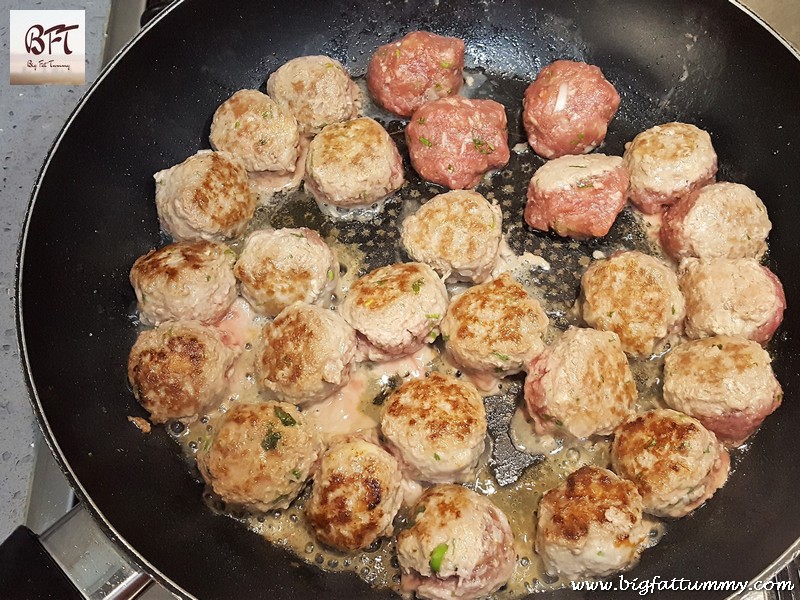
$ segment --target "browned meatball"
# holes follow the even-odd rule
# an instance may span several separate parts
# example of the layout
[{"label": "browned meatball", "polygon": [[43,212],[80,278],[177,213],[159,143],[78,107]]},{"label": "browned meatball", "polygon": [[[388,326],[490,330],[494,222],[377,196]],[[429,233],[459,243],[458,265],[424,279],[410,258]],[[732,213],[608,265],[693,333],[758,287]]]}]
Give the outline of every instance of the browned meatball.
[{"label": "browned meatball", "polygon": [[504,166],[510,158],[507,136],[507,121],[504,106],[492,100],[472,100],[457,96],[453,96],[427,103],[414,113],[405,133],[413,168],[426,180],[454,189],[474,188],[487,171]]},{"label": "browned meatball", "polygon": [[234,359],[234,352],[225,345],[220,331],[196,321],[166,322],[156,329],[143,331],[138,337],[129,355],[128,376],[136,398],[151,415],[151,422],[162,423],[171,419],[182,419],[195,417],[213,405],[227,387],[226,374]]},{"label": "browned meatball", "polygon": [[598,67],[581,62],[558,60],[542,69],[534,82],[527,89],[524,97],[523,120],[529,143],[536,153],[546,158],[554,158],[568,154],[579,154],[591,151],[602,143],[606,134],[608,125],[616,112],[620,102],[620,97],[612,85],[607,81]]},{"label": "browned meatball", "polygon": [[407,117],[427,102],[443,97],[457,94],[462,85],[464,61],[464,43],[461,39],[441,36],[423,31],[414,31],[391,43],[379,47],[370,61],[367,73],[367,86],[377,104],[398,115]]}]

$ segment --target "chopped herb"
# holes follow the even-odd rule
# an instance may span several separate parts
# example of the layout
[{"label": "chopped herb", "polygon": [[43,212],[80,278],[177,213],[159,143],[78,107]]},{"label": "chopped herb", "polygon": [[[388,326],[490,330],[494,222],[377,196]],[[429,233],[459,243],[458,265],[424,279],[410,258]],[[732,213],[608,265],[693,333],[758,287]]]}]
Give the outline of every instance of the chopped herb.
[{"label": "chopped herb", "polygon": [[424,316],[428,319],[433,319],[433,320],[441,318],[439,313],[430,313],[432,314],[427,314]]},{"label": "chopped herb", "polygon": [[381,279],[376,282],[376,285],[382,286],[383,285],[387,282],[386,281],[385,279]]},{"label": "chopped herb", "polygon": [[586,134],[582,133],[578,133],[576,137],[572,141],[571,139],[570,143],[572,146],[576,146],[581,142],[582,142]]},{"label": "chopped herb", "polygon": [[273,113],[271,107],[269,110],[265,111],[262,113],[262,117],[265,119],[270,119],[273,117]]},{"label": "chopped herb", "polygon": [[479,138],[473,138],[473,143],[477,151],[482,154],[491,154],[496,149],[490,143],[483,140]]},{"label": "chopped herb", "polygon": [[399,58],[401,54],[401,52],[399,48],[396,48],[394,54],[396,58]]},{"label": "chopped herb", "polygon": [[443,86],[442,85],[440,82],[436,82],[434,85],[434,89],[437,91],[441,90]]},{"label": "chopped herb", "polygon": [[584,189],[593,187],[593,185],[591,181],[581,181],[577,186],[577,188],[582,189]]},{"label": "chopped herb", "polygon": [[209,282],[211,281],[211,275],[207,275],[206,277],[206,281]]},{"label": "chopped herb", "polygon": [[745,234],[748,241],[752,240],[751,239],[751,236],[749,234]]},{"label": "chopped herb", "polygon": [[426,122],[426,118],[422,117],[421,117],[417,119],[417,123],[421,125],[424,125]]},{"label": "chopped herb", "polygon": [[684,451],[682,450],[686,450],[688,448],[688,444],[684,441],[683,441],[678,445],[678,449]]},{"label": "chopped herb", "polygon": [[239,127],[240,129],[241,124],[239,120],[237,120],[234,125],[234,128],[238,129]]},{"label": "chopped herb", "polygon": [[563,427],[563,422],[561,420],[557,419],[556,418],[555,423],[558,427]]},{"label": "chopped herb", "polygon": [[364,302],[364,306],[368,308],[369,307],[373,304],[374,304],[374,300],[372,297]]},{"label": "chopped herb", "polygon": [[433,458],[434,456],[434,460],[439,461],[442,459],[438,453],[434,453]]},{"label": "chopped herb", "polygon": [[658,441],[654,438],[650,438],[650,439],[646,445],[645,448],[650,448],[656,446],[657,442]]},{"label": "chopped herb", "polygon": [[497,366],[493,369],[496,374],[500,374],[504,372],[504,369],[501,367]]},{"label": "chopped herb", "polygon": [[224,251],[224,254],[231,256],[235,256],[235,253],[232,249],[228,248]]},{"label": "chopped herb", "polygon": [[327,279],[331,281],[334,280],[335,275],[333,270],[332,269],[328,269],[327,272]]},{"label": "chopped herb", "polygon": [[454,168],[452,164],[449,164],[447,167],[448,172],[454,172],[455,169]]},{"label": "chopped herb", "polygon": [[276,406],[274,409],[275,416],[279,419],[284,426],[293,426],[297,424],[296,420],[287,412]]},{"label": "chopped herb", "polygon": [[208,452],[211,446],[212,440],[211,436],[208,436],[205,440],[204,442],[203,449],[204,452]]},{"label": "chopped herb", "polygon": [[676,313],[676,309],[674,305],[672,306],[671,307],[671,311],[672,315],[675,315]]},{"label": "chopped herb", "polygon": [[597,556],[602,557],[604,556],[604,551],[601,550],[597,552]]},{"label": "chopped herb", "polygon": [[292,236],[298,238],[304,238],[305,236],[301,234],[293,233],[291,233]]},{"label": "chopped herb", "polygon": [[163,186],[165,185],[165,181],[162,179],[163,180],[158,180],[157,183],[158,186]]},{"label": "chopped herb", "polygon": [[422,136],[420,136],[419,139],[420,143],[427,147],[431,147],[432,145],[431,141],[428,139]]},{"label": "chopped herb", "polygon": [[266,145],[267,143],[267,142],[266,138],[263,138],[259,139],[259,145],[262,146]]},{"label": "chopped herb", "polygon": [[452,68],[453,64],[452,62],[447,60],[442,60],[444,61],[440,61],[439,66],[443,69],[447,69]]},{"label": "chopped herb", "polygon": [[605,381],[604,377],[601,373],[600,375],[600,380],[603,384]]},{"label": "chopped herb", "polygon": [[707,446],[704,451],[704,454],[706,454],[710,453],[710,446]]},{"label": "chopped herb", "polygon": [[302,475],[299,469],[292,469],[291,474],[294,478],[295,480],[299,481],[302,477]]},{"label": "chopped herb", "polygon": [[724,349],[723,348],[722,344],[713,344],[713,346],[720,350]]},{"label": "chopped herb", "polygon": [[424,280],[422,279],[418,279],[412,283],[412,289],[414,293],[415,294],[419,294],[421,289],[424,284]]},{"label": "chopped herb", "polygon": [[426,508],[424,505],[419,505],[416,510],[415,513],[416,514],[420,514],[425,512]]},{"label": "chopped herb", "polygon": [[569,165],[570,168],[587,168],[587,165]]},{"label": "chopped herb", "polygon": [[608,318],[612,318],[615,312],[615,311],[612,310],[607,313]]},{"label": "chopped herb", "polygon": [[282,436],[281,433],[273,430],[270,430],[267,434],[262,441],[261,446],[265,451],[269,451],[274,450],[277,446]]},{"label": "chopped herb", "polygon": [[443,333],[442,338],[444,342],[448,342],[450,340],[450,336]]},{"label": "chopped herb", "polygon": [[444,543],[440,544],[431,552],[429,564],[431,569],[434,573],[438,573],[441,568],[444,557],[448,549],[448,545]]},{"label": "chopped herb", "polygon": [[499,359],[503,361],[507,361],[509,360],[509,356],[496,352],[492,352],[491,354]]},{"label": "chopped herb", "polygon": [[427,339],[429,339],[432,343],[437,338],[439,334],[437,329],[434,329],[428,334]]},{"label": "chopped herb", "polygon": [[776,401],[779,405],[782,401],[783,395],[783,393],[778,393],[775,398],[776,398]]}]

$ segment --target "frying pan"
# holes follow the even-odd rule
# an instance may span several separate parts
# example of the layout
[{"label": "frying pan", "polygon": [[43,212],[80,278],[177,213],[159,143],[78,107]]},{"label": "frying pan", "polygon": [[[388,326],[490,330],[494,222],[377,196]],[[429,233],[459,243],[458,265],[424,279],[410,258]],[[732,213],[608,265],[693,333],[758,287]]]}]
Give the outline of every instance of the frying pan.
[{"label": "frying pan", "polygon": [[[542,66],[558,58],[577,58],[599,65],[622,95],[622,106],[611,128],[605,152],[619,154],[637,131],[676,118],[710,130],[720,159],[720,179],[741,182],[758,191],[774,222],[768,262],[785,284],[789,311],[773,345],[775,370],[785,389],[785,402],[757,435],[746,453],[737,453],[731,481],[696,514],[670,524],[664,541],[646,552],[629,577],[707,580],[744,580],[776,571],[800,539],[800,462],[796,458],[800,429],[800,317],[800,259],[793,225],[800,222],[800,204],[796,200],[800,159],[800,65],[797,55],[739,6],[724,0],[563,0],[511,1],[413,0],[375,4],[369,2],[265,0],[187,0],[168,9],[104,72],[71,117],[52,149],[34,191],[21,245],[17,299],[20,339],[35,412],[50,446],[79,496],[105,529],[145,570],[179,596],[205,598],[389,598],[351,575],[323,573],[263,541],[234,519],[217,515],[201,501],[203,486],[162,427],[145,436],[127,422],[126,415],[145,416],[128,389],[124,366],[137,332],[131,321],[134,299],[127,277],[133,259],[164,242],[157,227],[152,174],[206,146],[211,114],[237,88],[259,88],[272,70],[294,55],[325,53],[342,61],[355,74],[363,73],[375,47],[416,28],[465,38],[468,64],[512,83],[498,93],[508,105],[512,138],[519,135],[519,104],[524,86]],[[538,242],[548,239],[518,226],[514,235]],[[552,597],[578,597],[565,590]]]}]

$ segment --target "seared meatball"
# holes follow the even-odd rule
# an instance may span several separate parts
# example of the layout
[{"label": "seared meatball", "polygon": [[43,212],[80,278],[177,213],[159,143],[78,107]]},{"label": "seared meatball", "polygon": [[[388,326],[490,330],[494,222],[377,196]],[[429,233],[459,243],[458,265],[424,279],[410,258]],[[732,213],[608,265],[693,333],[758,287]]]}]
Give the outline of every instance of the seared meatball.
[{"label": "seared meatball", "polygon": [[399,263],[378,268],[355,281],[340,306],[340,313],[360,334],[359,344],[365,357],[373,361],[382,361],[414,352],[436,336],[436,329],[441,321],[447,308],[448,298],[447,291],[442,281],[430,267],[421,263]]},{"label": "seared meatball", "polygon": [[731,259],[723,258],[704,260],[685,258],[679,266],[679,282],[686,301],[686,315],[685,332],[689,338],[702,338],[717,335],[739,336],[764,344],[769,340],[782,321],[786,301],[782,285],[776,276],[767,268],[750,258]]},{"label": "seared meatball", "polygon": [[298,301],[328,307],[338,281],[339,265],[336,256],[317,232],[306,228],[286,228],[257,230],[250,234],[234,267],[234,273],[241,282],[241,293],[259,314],[274,316],[291,304]]},{"label": "seared meatball", "polygon": [[421,497],[414,510],[415,522],[411,527],[400,532],[397,539],[397,550],[401,571],[401,587],[404,592],[416,592],[416,597],[437,600],[469,600],[489,595],[496,591],[510,579],[515,566],[514,536],[505,514],[486,497],[458,485],[439,485],[431,488]]},{"label": "seared meatball", "polygon": [[539,302],[532,298],[523,287],[506,273],[492,281],[471,287],[453,299],[441,324],[441,329],[446,345],[446,351],[460,367],[476,373],[493,373],[507,375],[519,372],[545,348],[542,338],[548,324],[548,319]]},{"label": "seared meatball", "polygon": [[261,511],[286,508],[301,492],[315,465],[321,446],[315,427],[291,404],[271,401],[254,403],[235,403],[213,423],[213,431],[197,455],[197,463],[201,474],[211,489],[227,503]]},{"label": "seared meatball", "polygon": [[530,363],[525,384],[525,399],[537,433],[542,434],[562,431],[578,438],[585,438],[593,434],[608,435],[631,414],[637,395],[637,388],[618,337],[615,333],[573,327]]},{"label": "seared meatball", "polygon": [[308,404],[324,399],[347,383],[356,352],[356,332],[336,313],[330,310],[298,302],[286,308],[271,322],[264,326],[258,364],[258,380],[261,386],[275,394],[279,399],[296,404]]},{"label": "seared meatball", "polygon": [[454,96],[433,101],[424,105],[414,113],[405,133],[412,165],[423,179],[454,189],[474,188],[487,171],[505,166],[510,157],[507,136],[507,120],[504,106],[492,100],[474,100]]},{"label": "seared meatball", "polygon": [[141,332],[129,355],[128,368],[128,377],[135,396],[140,403],[150,414],[150,420],[154,423],[162,423],[172,419],[191,419],[202,413],[217,401],[227,386],[226,373],[233,363],[234,352],[225,345],[220,331],[196,321],[165,322],[158,328]]},{"label": "seared meatball", "polygon": [[296,119],[290,114],[281,109],[270,97],[257,90],[239,90],[223,103],[215,112],[210,129],[210,141],[215,149],[229,152],[241,160],[248,171],[271,171],[294,172],[299,152],[299,131]]},{"label": "seared meatball", "polygon": [[151,251],[135,261],[130,273],[130,281],[136,294],[140,317],[144,323],[157,325],[165,321],[176,320],[198,320],[210,323],[222,317],[237,297],[236,282],[233,272],[234,252],[224,244],[208,242],[178,242]]},{"label": "seared meatball", "polygon": [[571,474],[562,484],[546,493],[539,504],[535,549],[542,559],[548,573],[561,575],[570,579],[605,576],[632,566],[637,562],[648,538],[648,530],[642,521],[643,501],[634,484],[618,477],[611,471],[594,466],[584,466]]},{"label": "seared meatball", "polygon": [[226,152],[215,152],[202,150],[181,163],[168,169],[157,172],[154,176],[156,184],[156,205],[162,230],[176,241],[223,241],[240,235],[255,212],[256,198],[250,189],[244,163],[238,158]]},{"label": "seared meatball", "polygon": [[717,157],[708,133],[690,124],[672,122],[656,126],[638,134],[625,148],[624,162],[630,177],[629,197],[632,203],[644,213],[655,214],[666,206],[672,205],[713,180],[717,170]]},{"label": "seared meatball", "polygon": [[326,126],[311,142],[306,159],[306,189],[313,195],[322,211],[330,216],[346,216],[346,212],[337,209],[349,210],[366,207],[381,202],[401,187],[404,182],[402,160],[392,139],[383,127],[376,121],[370,118],[360,118]]},{"label": "seared meatball", "polygon": [[400,459],[409,478],[432,482],[467,481],[473,477],[479,459],[484,450],[487,425],[482,397],[472,385],[451,376],[435,372],[426,378],[408,381],[388,397],[381,422],[381,431],[389,447]]},{"label": "seared meatball", "polygon": [[354,118],[359,114],[361,106],[360,91],[342,64],[336,60],[326,56],[302,56],[288,61],[269,76],[267,83],[267,93],[283,110],[291,114],[296,118],[301,134],[318,134],[326,125]]},{"label": "seared meatball", "polygon": [[401,480],[402,476],[397,460],[383,448],[365,440],[353,438],[335,444],[323,454],[319,469],[314,478],[312,494],[305,507],[306,518],[311,528],[319,539],[326,544],[343,551],[354,551],[365,548],[381,536],[393,534],[392,522],[402,502]]},{"label": "seared meatball", "polygon": [[661,345],[669,335],[679,333],[685,314],[684,298],[680,291],[675,273],[667,266],[656,258],[637,251],[627,251],[593,263],[584,274],[581,281],[581,306],[583,319],[592,327],[604,331],[612,331],[619,336],[624,351],[631,356],[645,357],[661,350]]},{"label": "seared meatball", "polygon": [[564,156],[547,162],[535,172],[528,187],[525,220],[534,229],[545,231],[551,229],[561,236],[579,239],[606,235],[626,203],[629,179],[620,157],[592,154],[584,156]]},{"label": "seared meatball", "polygon": [[770,356],[758,343],[740,338],[725,336],[717,336],[685,343],[671,351],[665,359],[663,399],[670,407],[695,417],[707,428],[715,433],[718,439],[729,446],[737,446],[743,443],[780,404],[783,392],[772,370]]},{"label": "seared meatball", "polygon": [[687,515],[711,497],[726,481],[730,465],[730,459],[727,451],[714,435],[697,420],[685,414],[667,409],[659,409],[641,414],[617,428],[611,452],[613,469],[620,476],[634,483],[642,497],[645,512],[658,516],[675,518]]},{"label": "seared meatball", "polygon": [[611,83],[607,81],[598,67],[581,62],[558,60],[542,69],[534,82],[529,85],[525,92],[523,108],[523,123],[528,136],[528,142],[536,153],[548,159],[570,154],[579,154],[591,151],[602,143],[606,135],[608,125],[615,114],[620,103],[620,97]]},{"label": "seared meatball", "polygon": [[710,258],[760,258],[766,250],[766,239],[771,229],[771,224],[764,204],[750,188],[740,184],[721,182],[705,186],[681,199],[664,213],[660,236],[662,246],[669,255],[678,260],[687,257]]},{"label": "seared meatball", "polygon": [[446,96],[456,95],[462,86],[465,47],[462,39],[441,36],[423,31],[415,31],[394,42],[379,47],[369,62],[366,79],[368,88],[376,103],[389,111],[407,118],[425,103]]},{"label": "seared meatball", "polygon": [[433,197],[414,214],[405,219],[402,226],[401,240],[408,254],[416,260],[428,264],[447,281],[469,281],[480,283],[488,279],[498,260],[502,235],[502,212],[497,204],[490,204],[481,194],[471,191],[453,191]]}]

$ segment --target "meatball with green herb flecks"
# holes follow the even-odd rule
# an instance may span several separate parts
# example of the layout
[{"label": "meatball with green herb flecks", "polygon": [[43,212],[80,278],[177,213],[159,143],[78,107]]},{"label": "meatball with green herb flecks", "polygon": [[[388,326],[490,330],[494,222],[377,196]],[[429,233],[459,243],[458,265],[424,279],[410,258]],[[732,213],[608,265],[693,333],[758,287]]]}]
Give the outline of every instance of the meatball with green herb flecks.
[{"label": "meatball with green herb flecks", "polygon": [[315,465],[321,448],[316,429],[293,405],[281,402],[265,401],[258,403],[236,403],[212,423],[213,429],[197,453],[197,463],[200,471],[210,488],[228,504],[261,511],[286,508],[301,492]]}]

